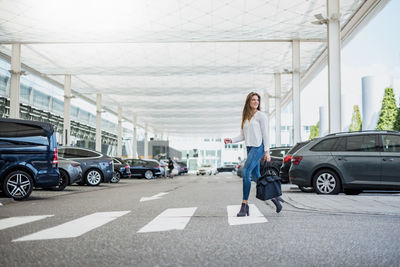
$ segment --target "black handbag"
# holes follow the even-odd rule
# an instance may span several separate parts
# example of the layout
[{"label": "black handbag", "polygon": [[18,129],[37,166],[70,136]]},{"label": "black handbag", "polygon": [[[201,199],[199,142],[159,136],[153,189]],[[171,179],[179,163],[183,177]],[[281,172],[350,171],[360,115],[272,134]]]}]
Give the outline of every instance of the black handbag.
[{"label": "black handbag", "polygon": [[256,187],[256,198],[265,201],[282,195],[281,184],[281,178],[273,173],[271,170],[270,163],[269,163],[264,160],[261,163],[261,170],[263,175],[258,179]]}]

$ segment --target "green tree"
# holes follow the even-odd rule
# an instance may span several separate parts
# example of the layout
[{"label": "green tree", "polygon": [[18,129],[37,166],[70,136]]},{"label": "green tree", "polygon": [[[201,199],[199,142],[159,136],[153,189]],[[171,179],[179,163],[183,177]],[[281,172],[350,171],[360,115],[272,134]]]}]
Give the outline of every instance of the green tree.
[{"label": "green tree", "polygon": [[362,129],[362,123],[360,114],[359,107],[358,105],[354,105],[353,107],[353,111],[352,120],[349,129],[350,132],[357,131],[361,131]]},{"label": "green tree", "polygon": [[385,91],[384,97],[382,101],[382,105],[378,122],[376,129],[379,130],[393,130],[397,127],[398,127],[397,123],[396,123],[399,110],[398,109],[395,98],[393,88],[386,88]]},{"label": "green tree", "polygon": [[318,123],[316,125],[312,126],[311,127],[310,133],[309,140],[311,140],[319,136],[319,120]]}]

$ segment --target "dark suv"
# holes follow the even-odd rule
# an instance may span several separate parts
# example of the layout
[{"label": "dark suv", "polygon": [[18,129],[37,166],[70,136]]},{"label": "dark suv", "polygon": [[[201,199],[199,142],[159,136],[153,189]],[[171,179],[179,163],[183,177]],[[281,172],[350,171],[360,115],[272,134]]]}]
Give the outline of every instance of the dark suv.
[{"label": "dark suv", "polygon": [[292,183],[301,186],[309,187],[313,186],[316,192],[320,194],[336,194],[342,191],[347,194],[358,194],[364,190],[370,189],[377,190],[400,190],[400,132],[392,131],[364,131],[358,132],[330,134],[322,138],[315,139],[306,145],[293,155],[292,160],[292,164],[289,171],[289,177]]},{"label": "dark suv", "polygon": [[52,125],[40,122],[0,118],[0,181],[1,187],[6,196],[14,198],[16,200],[21,200],[27,198],[32,193],[33,187],[49,188],[58,185],[59,181],[58,159],[58,155],[56,137]]}]

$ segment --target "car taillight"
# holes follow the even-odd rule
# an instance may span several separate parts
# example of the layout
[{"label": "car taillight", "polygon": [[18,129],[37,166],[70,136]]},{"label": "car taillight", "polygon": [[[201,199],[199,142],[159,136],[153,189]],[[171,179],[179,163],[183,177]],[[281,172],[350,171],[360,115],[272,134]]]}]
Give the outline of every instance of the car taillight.
[{"label": "car taillight", "polygon": [[238,165],[237,168],[240,169],[241,167],[241,165]]},{"label": "car taillight", "polygon": [[290,162],[292,159],[292,155],[288,155],[284,157],[284,163]]},{"label": "car taillight", "polygon": [[70,164],[74,167],[79,167],[81,165],[78,163],[72,163]]},{"label": "car taillight", "polygon": [[52,164],[58,164],[58,152],[57,148],[54,148],[53,153],[53,157]]},{"label": "car taillight", "polygon": [[295,156],[297,157],[293,157],[291,161],[293,163],[291,164],[298,165],[299,165],[302,159],[302,157],[300,156]]}]

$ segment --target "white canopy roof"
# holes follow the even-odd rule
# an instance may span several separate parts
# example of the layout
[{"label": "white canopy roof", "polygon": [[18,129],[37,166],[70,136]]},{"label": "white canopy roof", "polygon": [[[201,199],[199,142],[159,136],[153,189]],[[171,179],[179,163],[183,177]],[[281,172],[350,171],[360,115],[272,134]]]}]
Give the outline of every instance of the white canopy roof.
[{"label": "white canopy roof", "polygon": [[[270,112],[274,107],[273,97],[283,97],[291,91],[292,50],[291,40],[301,40],[301,71],[304,76],[326,48],[326,26],[313,24],[316,14],[326,14],[326,0],[201,0],[143,0],[139,1],[119,0],[86,1],[80,0],[59,1],[55,0],[1,0],[0,5],[0,53],[10,56],[12,43],[22,43],[22,63],[59,82],[64,83],[64,74],[72,74],[72,86],[75,91],[95,101],[97,92],[103,94],[103,105],[117,112],[117,107],[122,105],[124,118],[131,120],[135,114],[141,125],[147,124],[149,128],[172,135],[193,135],[212,136],[228,134],[239,130],[242,109],[246,95],[252,91],[271,95]],[[342,30],[362,7],[378,1],[350,0],[340,0]],[[274,73],[282,73],[282,96],[275,96]]]}]

